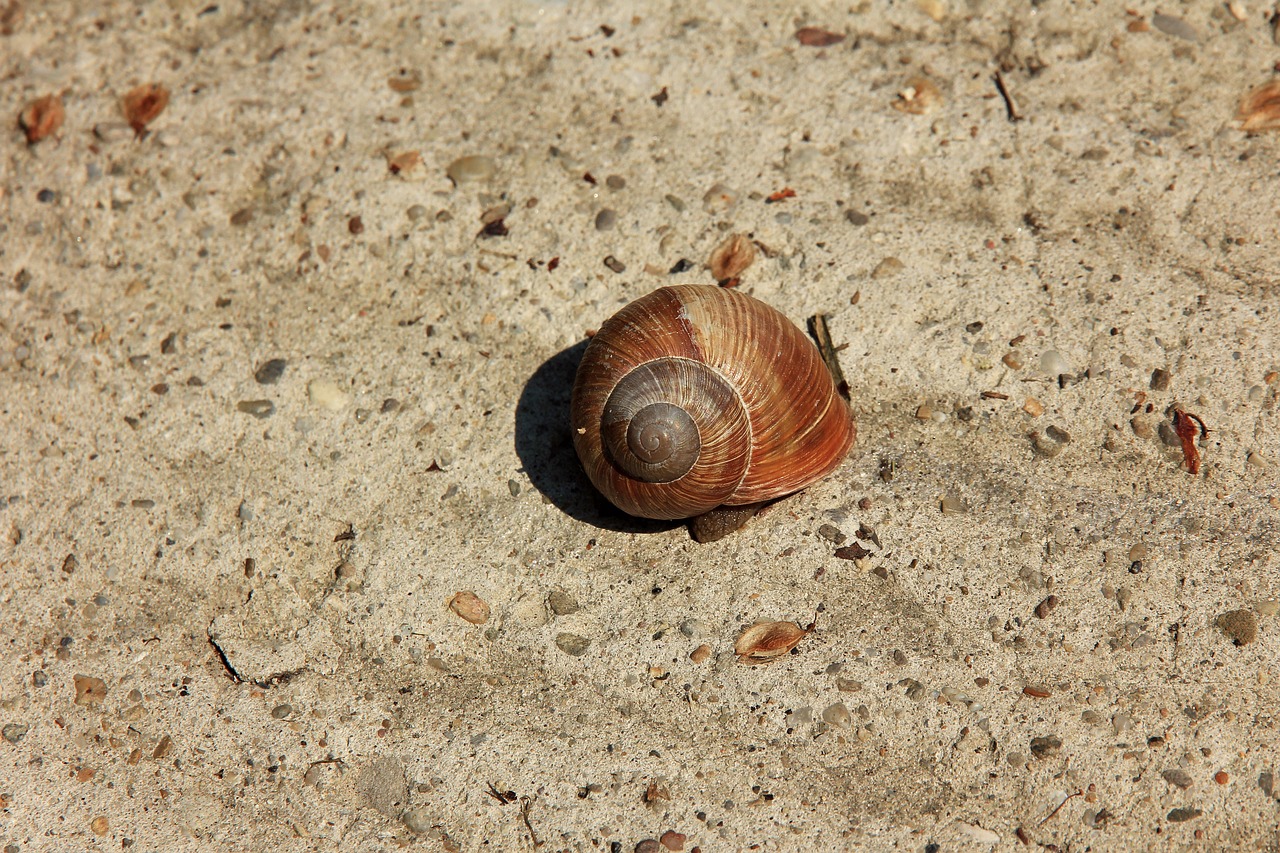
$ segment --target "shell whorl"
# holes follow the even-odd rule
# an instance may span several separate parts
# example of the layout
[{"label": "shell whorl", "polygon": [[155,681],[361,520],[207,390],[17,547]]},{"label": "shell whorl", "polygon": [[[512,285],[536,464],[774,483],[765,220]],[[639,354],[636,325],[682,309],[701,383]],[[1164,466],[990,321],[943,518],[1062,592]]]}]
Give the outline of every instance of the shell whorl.
[{"label": "shell whorl", "polygon": [[748,457],[744,451],[750,442],[750,422],[741,400],[730,383],[706,365],[687,358],[663,357],[640,363],[617,382],[604,405],[600,426],[603,446],[613,462],[627,474],[647,484],[668,484],[689,477],[686,487],[699,488],[707,501],[718,498],[720,502],[733,493],[745,473]]}]

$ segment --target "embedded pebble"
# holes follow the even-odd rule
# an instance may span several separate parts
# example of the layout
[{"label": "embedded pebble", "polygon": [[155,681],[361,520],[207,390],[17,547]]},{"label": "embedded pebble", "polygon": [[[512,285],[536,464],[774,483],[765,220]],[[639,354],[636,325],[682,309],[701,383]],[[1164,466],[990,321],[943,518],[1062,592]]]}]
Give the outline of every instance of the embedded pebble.
[{"label": "embedded pebble", "polygon": [[1193,783],[1193,779],[1187,771],[1180,768],[1172,768],[1162,771],[1162,776],[1167,783],[1182,789],[1187,789],[1191,787]]},{"label": "embedded pebble", "polygon": [[1270,617],[1276,615],[1280,610],[1280,599],[1268,599],[1255,602],[1255,608],[1259,615]]},{"label": "embedded pebble", "polygon": [[1162,391],[1168,390],[1170,384],[1171,376],[1170,372],[1162,368],[1157,368],[1153,370],[1150,380],[1150,386],[1151,390]]},{"label": "embedded pebble", "polygon": [[1040,361],[1040,368],[1042,372],[1054,377],[1071,373],[1071,365],[1061,353],[1055,350],[1046,350],[1041,354]]},{"label": "embedded pebble", "polygon": [[1199,35],[1195,28],[1180,18],[1162,13],[1157,13],[1153,15],[1151,23],[1154,28],[1166,34],[1189,41],[1199,42]]},{"label": "embedded pebble", "polygon": [[577,612],[582,608],[574,596],[560,589],[555,589],[548,596],[548,603],[553,613],[558,616],[566,616]]},{"label": "embedded pebble", "polygon": [[1203,815],[1203,811],[1197,808],[1186,807],[1171,809],[1167,815],[1167,820],[1172,823],[1177,823],[1189,821]]},{"label": "embedded pebble", "polygon": [[1034,737],[1030,743],[1030,750],[1038,759],[1047,759],[1055,757],[1060,754],[1062,746],[1062,741],[1058,737],[1050,735],[1051,736]]},{"label": "embedded pebble", "polygon": [[107,687],[104,681],[95,677],[77,674],[73,680],[75,691],[75,704],[83,706],[93,707],[101,703],[107,695]]},{"label": "embedded pebble", "polygon": [[1048,617],[1058,605],[1058,598],[1054,595],[1049,595],[1038,604],[1035,609],[1035,615],[1042,620]]},{"label": "embedded pebble", "polygon": [[690,660],[695,663],[703,663],[711,656],[711,649],[707,644],[703,643],[693,650],[689,655]]},{"label": "embedded pebble", "polygon": [[496,164],[492,157],[480,155],[471,155],[457,158],[449,164],[446,170],[447,176],[457,185],[486,181],[494,176],[496,169]]},{"label": "embedded pebble", "polygon": [[822,717],[825,722],[831,725],[847,728],[850,727],[851,715],[846,705],[842,702],[837,702],[828,706],[822,713]]},{"label": "embedded pebble", "polygon": [[660,853],[661,849],[659,842],[655,839],[649,838],[641,841],[636,844],[634,848],[634,853]]},{"label": "embedded pebble", "polygon": [[969,508],[965,501],[955,492],[949,492],[940,500],[940,508],[942,513],[948,515],[953,515],[964,514],[968,512]]},{"label": "embedded pebble", "polygon": [[1217,622],[1218,626],[1227,637],[1237,646],[1244,646],[1257,639],[1258,631],[1257,619],[1251,611],[1241,609],[1227,612],[1219,616]]},{"label": "embedded pebble", "polygon": [[1140,416],[1136,416],[1129,421],[1131,428],[1135,435],[1142,439],[1149,440],[1153,438],[1155,433],[1148,419]]},{"label": "embedded pebble", "polygon": [[597,231],[607,231],[614,228],[618,217],[616,211],[606,208],[599,211],[595,218],[595,227]]},{"label": "embedded pebble", "polygon": [[847,539],[846,535],[835,526],[831,524],[824,524],[819,527],[818,532],[823,538],[837,545],[842,545]]},{"label": "embedded pebble", "polygon": [[276,719],[286,719],[293,713],[293,709],[291,705],[287,703],[283,703],[274,707],[271,712],[271,716]]},{"label": "embedded pebble", "polygon": [[[713,214],[725,213],[735,205],[738,197],[737,193],[721,183],[716,183],[703,195],[703,205],[706,212]],[[668,194],[667,199],[671,201],[673,197]]]},{"label": "embedded pebble", "polygon": [[556,635],[555,644],[560,650],[572,656],[582,656],[587,652],[590,646],[590,640],[577,634],[562,632]]},{"label": "embedded pebble", "polygon": [[254,374],[255,381],[259,384],[266,385],[276,384],[282,376],[286,368],[287,364],[286,360],[282,358],[273,358],[262,363],[256,370]]},{"label": "embedded pebble", "polygon": [[1039,456],[1046,458],[1053,458],[1059,455],[1063,449],[1063,445],[1037,432],[1032,434],[1032,443],[1034,452]]},{"label": "embedded pebble", "polygon": [[617,191],[626,187],[626,179],[620,175],[612,174],[606,177],[605,184],[611,190]]},{"label": "embedded pebble", "polygon": [[620,274],[626,270],[625,264],[612,255],[607,255],[603,261],[604,265],[614,272]]},{"label": "embedded pebble", "polygon": [[433,814],[425,805],[405,810],[400,819],[408,830],[416,834],[426,834],[433,830],[436,822]]},{"label": "embedded pebble", "polygon": [[893,277],[899,274],[905,269],[905,265],[902,261],[895,257],[890,256],[881,260],[874,269],[871,274],[872,279],[885,279]]},{"label": "embedded pebble", "polygon": [[670,851],[683,851],[686,840],[686,835],[672,830],[667,830],[659,839],[661,845]]},{"label": "embedded pebble", "polygon": [[8,723],[0,731],[0,735],[6,741],[12,744],[17,745],[26,735],[29,730],[29,726],[17,723]]},{"label": "embedded pebble", "polygon": [[328,380],[312,380],[308,385],[308,396],[312,403],[330,411],[338,411],[348,404],[350,397],[338,387],[336,383]]},{"label": "embedded pebble", "polygon": [[448,605],[450,610],[464,620],[474,625],[479,625],[487,622],[490,617],[490,610],[489,605],[472,591],[460,591],[453,596]]},{"label": "embedded pebble", "polygon": [[275,406],[273,402],[269,400],[245,400],[237,402],[236,407],[238,411],[248,414],[260,419],[264,419],[271,416],[275,411]]}]

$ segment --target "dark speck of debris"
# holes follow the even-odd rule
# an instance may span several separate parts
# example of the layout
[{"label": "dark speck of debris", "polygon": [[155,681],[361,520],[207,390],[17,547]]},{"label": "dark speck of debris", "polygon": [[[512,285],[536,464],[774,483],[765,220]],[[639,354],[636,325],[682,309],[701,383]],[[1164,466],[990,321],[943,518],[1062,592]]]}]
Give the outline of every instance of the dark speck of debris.
[{"label": "dark speck of debris", "polygon": [[619,274],[625,271],[626,267],[624,264],[612,255],[607,255],[603,261],[604,265],[614,272]]},{"label": "dark speck of debris", "polygon": [[983,329],[984,325],[982,321],[969,322],[965,327],[965,331],[970,334],[975,334],[979,332]]},{"label": "dark speck of debris", "polygon": [[1060,738],[1053,735],[1033,738],[1030,743],[1030,750],[1038,759],[1047,759],[1055,757],[1060,754],[1062,746],[1062,742]]},{"label": "dark speck of debris", "polygon": [[249,414],[257,418],[262,419],[269,417],[274,413],[275,409],[274,403],[269,400],[246,400],[237,403],[237,410],[244,413]]},{"label": "dark speck of debris", "polygon": [[286,360],[281,358],[273,358],[262,363],[256,370],[254,374],[255,381],[259,384],[266,385],[276,384],[282,376],[287,365]]},{"label": "dark speck of debris", "polygon": [[1167,815],[1167,820],[1173,823],[1179,823],[1189,821],[1198,817],[1203,813],[1199,808],[1176,808],[1169,811]]},{"label": "dark speck of debris", "polygon": [[56,192],[47,188],[43,188],[37,194],[37,200],[41,203],[50,203],[56,200],[57,196]]},{"label": "dark speck of debris", "polygon": [[364,225],[361,217],[357,215],[351,218],[348,223],[348,230],[353,235],[359,235],[363,233],[364,229]]},{"label": "dark speck of debris", "polygon": [[681,258],[669,269],[669,274],[677,274],[682,273],[692,268],[695,264],[687,259]]},{"label": "dark speck of debris", "polygon": [[825,539],[837,545],[842,545],[848,537],[835,526],[830,524],[824,524],[819,527],[818,533]]}]

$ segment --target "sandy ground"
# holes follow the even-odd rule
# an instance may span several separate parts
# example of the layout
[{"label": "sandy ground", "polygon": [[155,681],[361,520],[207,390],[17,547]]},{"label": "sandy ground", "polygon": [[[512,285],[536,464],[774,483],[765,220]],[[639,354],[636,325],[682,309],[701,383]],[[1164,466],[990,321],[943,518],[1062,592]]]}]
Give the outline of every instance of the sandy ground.
[{"label": "sandy ground", "polygon": [[[1083,3],[642,4],[0,1],[0,449],[0,837],[4,851],[396,850],[1278,849],[1280,416],[1280,134],[1242,132],[1236,107],[1280,62],[1269,7],[1193,2],[1170,8]],[[571,451],[565,407],[583,336],[624,303],[668,282],[712,282],[710,252],[736,232],[759,247],[739,286],[797,320],[828,313],[861,424],[858,446],[837,472],[716,545],[694,545],[684,527],[628,521],[592,494]],[[817,629],[779,662],[751,668],[734,659],[733,640],[757,619],[810,623]],[[32,146],[15,119],[31,100],[59,94],[66,121]],[[129,90],[159,83],[170,102],[135,134],[120,104]],[[1189,473],[1170,419],[1175,406],[1204,421],[1199,474]],[[463,589],[488,603],[489,621],[473,626],[446,606]],[[847,36],[823,47],[800,43],[802,26]],[[870,552],[856,562],[834,556],[841,538]]]}]

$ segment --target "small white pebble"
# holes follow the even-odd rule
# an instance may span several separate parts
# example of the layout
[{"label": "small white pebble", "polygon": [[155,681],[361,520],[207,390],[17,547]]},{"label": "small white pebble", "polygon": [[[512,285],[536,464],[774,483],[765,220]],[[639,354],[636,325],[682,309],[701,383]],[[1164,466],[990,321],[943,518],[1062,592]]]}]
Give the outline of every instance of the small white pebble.
[{"label": "small white pebble", "polygon": [[1055,350],[1046,350],[1041,354],[1040,361],[1040,369],[1045,373],[1051,376],[1056,377],[1062,374],[1068,374],[1072,372],[1071,365],[1063,355]]},{"label": "small white pebble", "polygon": [[315,404],[331,411],[339,411],[348,404],[351,398],[330,380],[312,380],[308,385],[308,394],[311,401]]}]

